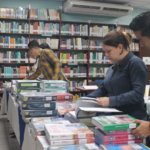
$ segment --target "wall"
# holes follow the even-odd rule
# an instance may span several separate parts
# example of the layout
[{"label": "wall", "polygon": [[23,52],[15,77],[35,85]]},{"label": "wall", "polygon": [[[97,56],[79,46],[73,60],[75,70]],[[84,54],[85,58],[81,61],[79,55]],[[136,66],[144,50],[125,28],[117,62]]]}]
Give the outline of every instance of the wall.
[{"label": "wall", "polygon": [[[114,23],[118,22],[118,24],[122,24],[127,25],[131,22],[132,18],[144,11],[146,11],[145,9],[135,8],[133,12],[129,15],[119,18],[106,17],[96,16],[85,15],[75,14],[66,14],[62,13],[62,20],[69,21],[75,21],[88,22],[86,21],[90,20],[95,23],[101,23],[116,24]],[[1,7],[16,8],[20,6],[26,8],[28,7],[28,4],[31,4],[32,8],[48,8],[59,9],[59,6],[62,6],[62,2],[56,2],[48,0],[31,0],[33,1],[27,0],[0,0]]]}]

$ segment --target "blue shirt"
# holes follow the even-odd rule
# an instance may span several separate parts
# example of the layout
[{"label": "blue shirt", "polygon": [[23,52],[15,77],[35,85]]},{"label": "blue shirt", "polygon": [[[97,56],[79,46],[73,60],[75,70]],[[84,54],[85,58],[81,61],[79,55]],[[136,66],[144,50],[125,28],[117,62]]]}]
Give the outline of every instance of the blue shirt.
[{"label": "blue shirt", "polygon": [[92,97],[94,98],[99,97],[103,97],[108,96],[110,101],[110,106],[111,108],[115,108],[121,111],[123,111],[123,114],[128,114],[137,119],[142,119],[147,116],[146,115],[146,111],[144,107],[144,96],[145,88],[148,72],[148,70],[144,63],[141,59],[129,52],[123,59],[119,64],[119,68],[117,71],[117,64],[112,65],[108,70],[103,83],[99,86],[97,90],[89,94],[88,97]]}]

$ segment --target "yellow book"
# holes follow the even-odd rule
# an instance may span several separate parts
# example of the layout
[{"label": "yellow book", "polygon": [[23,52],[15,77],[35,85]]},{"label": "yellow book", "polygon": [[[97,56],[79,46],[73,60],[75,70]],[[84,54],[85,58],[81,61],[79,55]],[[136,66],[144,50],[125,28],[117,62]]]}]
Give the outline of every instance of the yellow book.
[{"label": "yellow book", "polygon": [[41,34],[42,26],[41,27],[41,22],[39,22],[39,34]]},{"label": "yellow book", "polygon": [[60,62],[64,61],[63,60],[63,59],[62,55],[64,54],[60,53]]}]

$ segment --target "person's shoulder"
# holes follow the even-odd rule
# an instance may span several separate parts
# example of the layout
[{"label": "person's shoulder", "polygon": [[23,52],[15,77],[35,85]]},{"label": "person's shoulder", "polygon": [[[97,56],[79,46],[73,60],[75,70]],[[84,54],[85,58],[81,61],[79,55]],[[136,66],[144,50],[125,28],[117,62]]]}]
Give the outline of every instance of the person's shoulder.
[{"label": "person's shoulder", "polygon": [[44,53],[47,54],[54,54],[54,52],[50,49],[44,49]]}]

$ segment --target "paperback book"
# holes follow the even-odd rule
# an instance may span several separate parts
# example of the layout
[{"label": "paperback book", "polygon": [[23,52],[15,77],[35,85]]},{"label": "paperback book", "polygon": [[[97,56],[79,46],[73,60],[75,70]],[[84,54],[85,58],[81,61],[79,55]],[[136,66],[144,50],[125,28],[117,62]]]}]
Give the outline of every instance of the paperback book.
[{"label": "paperback book", "polygon": [[21,112],[23,116],[28,117],[42,117],[47,116],[45,117],[50,116],[57,116],[57,110],[22,110]]},{"label": "paperback book", "polygon": [[23,101],[24,102],[28,102],[26,101],[30,102],[34,102],[49,101],[56,101],[57,100],[57,96],[55,94],[43,92],[38,92],[34,93],[22,93],[19,95],[19,99]]},{"label": "paperback book", "polygon": [[132,129],[137,127],[138,125],[137,123],[133,123],[134,119],[135,121],[136,119],[128,115],[115,115],[111,116],[103,116],[93,117],[92,119],[92,123],[96,126],[103,131],[111,130],[126,129]]},{"label": "paperback book", "polygon": [[85,125],[81,123],[74,123],[76,124],[62,125],[45,124],[45,128],[46,136],[49,141],[54,140],[71,139],[79,139],[92,138],[94,135],[94,133]]},{"label": "paperback book", "polygon": [[16,83],[17,89],[21,89],[24,88],[22,89],[29,88],[40,88],[40,82],[36,80],[16,80]]},{"label": "paperback book", "polygon": [[113,141],[105,142],[99,138],[99,137],[95,135],[95,142],[100,145],[102,144],[105,145],[110,145],[123,144],[129,144],[138,143],[142,143],[142,139],[135,139],[129,140],[117,141]]},{"label": "paperback book", "polygon": [[55,110],[56,106],[56,102],[32,102],[28,103],[24,102],[21,104],[21,109],[32,110]]}]

